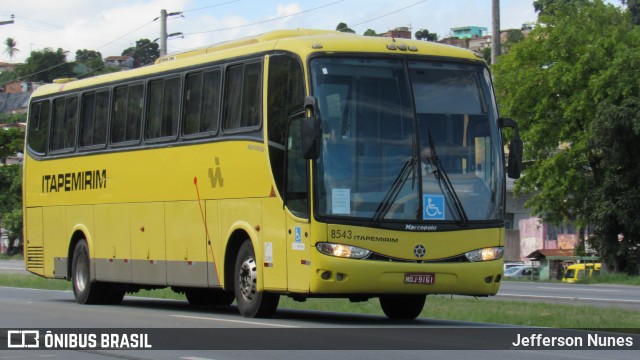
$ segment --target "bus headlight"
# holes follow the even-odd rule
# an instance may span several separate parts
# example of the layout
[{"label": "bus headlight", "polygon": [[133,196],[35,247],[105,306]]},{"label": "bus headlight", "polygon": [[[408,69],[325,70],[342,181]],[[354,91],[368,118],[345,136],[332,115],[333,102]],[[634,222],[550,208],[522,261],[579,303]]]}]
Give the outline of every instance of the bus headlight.
[{"label": "bus headlight", "polygon": [[317,250],[326,255],[339,257],[359,259],[363,259],[367,257],[371,254],[371,251],[364,249],[358,247],[340,244],[326,243],[317,243],[316,246]]},{"label": "bus headlight", "polygon": [[493,247],[489,248],[485,248],[472,251],[466,253],[465,255],[468,260],[472,262],[488,261],[495,260],[502,258],[504,253],[504,247]]}]

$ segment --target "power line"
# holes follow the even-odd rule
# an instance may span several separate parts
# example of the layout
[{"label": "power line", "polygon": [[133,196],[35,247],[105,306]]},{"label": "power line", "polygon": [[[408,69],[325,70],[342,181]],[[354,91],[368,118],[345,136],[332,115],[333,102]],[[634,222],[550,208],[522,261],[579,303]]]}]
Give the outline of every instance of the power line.
[{"label": "power line", "polygon": [[230,1],[213,5],[199,8],[187,10],[183,10],[180,12],[184,13],[196,11],[198,11],[210,8],[216,7],[233,3],[239,2],[241,0],[232,0],[234,1]]},{"label": "power line", "polygon": [[260,21],[248,24],[235,26],[233,27],[223,28],[205,31],[198,32],[186,33],[183,35],[190,35],[207,33],[223,31],[231,30],[261,24],[278,20],[299,15],[305,13],[321,9],[344,1],[345,0],[339,0],[318,7],[306,10],[301,11],[296,13],[285,15],[278,17],[270,19]]},{"label": "power line", "polygon": [[369,20],[365,21],[352,25],[349,26],[353,27],[356,27],[379,19],[388,16],[402,11],[420,4],[427,2],[429,0],[424,0],[393,11],[374,18]]},{"label": "power line", "polygon": [[[25,75],[19,78],[8,81],[0,84],[2,86],[12,81],[17,81],[15,80],[21,81],[32,76],[60,67],[68,63],[64,62],[59,64],[58,64],[31,74]],[[130,31],[123,35],[93,50],[93,51],[109,45],[119,40],[124,37],[129,35],[153,23],[153,21],[151,21],[135,29]],[[85,75],[90,72],[92,72],[100,68],[104,67],[104,66],[92,69],[88,72],[84,74],[80,75],[81,76]],[[77,62],[79,60],[77,57],[76,60]],[[142,47],[148,46],[148,44]],[[80,56],[80,60],[83,59]]]}]

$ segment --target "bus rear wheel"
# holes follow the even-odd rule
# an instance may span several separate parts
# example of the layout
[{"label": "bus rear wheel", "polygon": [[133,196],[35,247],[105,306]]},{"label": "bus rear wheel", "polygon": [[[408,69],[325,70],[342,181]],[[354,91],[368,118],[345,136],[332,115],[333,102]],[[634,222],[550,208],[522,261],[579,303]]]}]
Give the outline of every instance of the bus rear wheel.
[{"label": "bus rear wheel", "polygon": [[255,253],[251,241],[247,239],[241,246],[236,259],[234,273],[234,289],[237,305],[240,312],[244,317],[252,318],[261,317],[269,317],[273,315],[277,308],[279,300],[279,295],[271,293],[257,291],[257,280],[258,274]]},{"label": "bus rear wheel", "polygon": [[380,296],[379,300],[383,311],[388,318],[400,320],[412,320],[419,316],[423,309],[427,295],[419,295],[411,294],[409,295],[390,295]]}]

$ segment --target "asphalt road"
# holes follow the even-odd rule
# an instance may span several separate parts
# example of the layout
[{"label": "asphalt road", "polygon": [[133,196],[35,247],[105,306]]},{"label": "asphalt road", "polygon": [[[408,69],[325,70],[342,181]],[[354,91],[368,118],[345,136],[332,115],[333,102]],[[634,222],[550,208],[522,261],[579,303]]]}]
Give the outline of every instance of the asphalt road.
[{"label": "asphalt road", "polygon": [[506,281],[502,283],[497,296],[491,299],[500,300],[513,300],[582,305],[589,305],[603,307],[619,307],[631,309],[640,310],[640,286],[631,286],[604,284],[590,284],[586,285],[578,284],[554,283],[526,282]]},{"label": "asphalt road", "polygon": [[24,261],[20,260],[0,260],[0,273],[6,273],[23,274],[27,274],[30,273],[26,271]]},{"label": "asphalt road", "polygon": [[[246,319],[239,316],[234,306],[219,308],[195,308],[181,301],[126,297],[123,303],[117,306],[86,306],[75,304],[71,292],[0,287],[0,329],[54,329],[77,332],[84,328],[108,333],[120,329],[170,329],[172,337],[188,336],[199,329],[221,330],[210,340],[214,343],[227,333],[235,335],[236,350],[200,350],[194,349],[170,350],[0,350],[0,359],[39,359],[43,358],[78,359],[180,359],[184,360],[229,359],[344,359],[393,360],[410,359],[467,359],[471,357],[475,360],[525,359],[546,360],[559,357],[575,359],[637,359],[638,351],[535,350],[368,350],[362,347],[355,350],[323,350],[319,348],[312,350],[242,350],[261,340],[259,336],[269,337],[282,331],[290,339],[276,339],[280,345],[303,340],[295,334],[315,335],[321,338],[320,345],[326,338],[328,349],[334,349],[342,345],[335,335],[344,336],[345,342],[362,340],[373,331],[383,331],[386,335],[366,340],[374,347],[385,341],[395,343],[408,331],[425,332],[437,342],[440,335],[452,331],[459,332],[457,337],[443,337],[455,349],[459,345],[463,348],[471,343],[471,348],[485,349],[483,342],[489,342],[492,331],[509,331],[508,336],[523,331],[545,332],[535,328],[519,328],[454,321],[443,321],[424,319],[408,322],[392,322],[381,316],[330,313],[313,311],[279,310],[272,319]],[[400,342],[411,347],[413,341],[425,341],[412,337],[409,342]],[[5,330],[0,336],[0,341],[7,342]],[[640,342],[640,336],[633,341]]]},{"label": "asphalt road", "polygon": [[[503,281],[498,296],[487,298],[489,300],[514,300],[582,305],[588,305],[606,307],[621,307],[640,310],[640,286],[632,286],[601,284],[592,284],[588,285],[557,283],[548,283],[517,281]],[[29,274],[25,269],[24,262],[15,260],[0,260],[0,273]]]}]

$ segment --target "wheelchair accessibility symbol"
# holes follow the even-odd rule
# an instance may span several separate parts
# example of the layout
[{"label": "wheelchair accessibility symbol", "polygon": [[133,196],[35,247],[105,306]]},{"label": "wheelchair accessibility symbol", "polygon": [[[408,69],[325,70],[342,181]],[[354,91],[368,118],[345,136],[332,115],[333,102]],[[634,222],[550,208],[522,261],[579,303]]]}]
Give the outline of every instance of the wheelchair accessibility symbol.
[{"label": "wheelchair accessibility symbol", "polygon": [[445,220],[445,201],[443,195],[427,194],[423,194],[423,220]]}]

